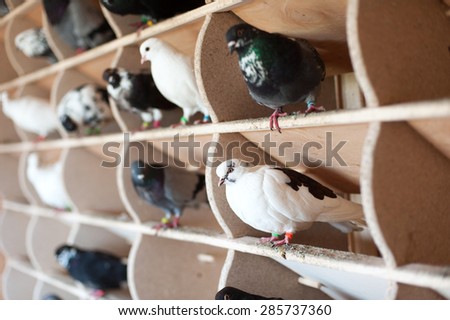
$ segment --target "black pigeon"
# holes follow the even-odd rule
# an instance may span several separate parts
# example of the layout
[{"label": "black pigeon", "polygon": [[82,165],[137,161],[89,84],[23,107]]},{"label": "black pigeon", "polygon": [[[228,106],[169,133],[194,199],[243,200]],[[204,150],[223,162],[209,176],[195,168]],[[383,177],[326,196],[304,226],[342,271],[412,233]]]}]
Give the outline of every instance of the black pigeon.
[{"label": "black pigeon", "polygon": [[216,293],[215,298],[215,300],[283,300],[282,298],[270,297],[270,298],[257,295],[249,293],[246,292],[236,288],[235,287],[227,286],[222,289]]},{"label": "black pigeon", "polygon": [[251,97],[259,104],[275,109],[270,118],[270,130],[274,127],[281,132],[278,123],[278,117],[287,115],[281,110],[285,105],[305,101],[308,107],[305,114],[315,111],[324,111],[323,107],[315,107],[315,97],[325,76],[325,66],[317,51],[304,39],[294,40],[279,34],[269,33],[258,29],[245,23],[232,26],[226,33],[226,39],[230,53],[237,51],[239,58],[239,65],[249,90]]},{"label": "black pigeon", "polygon": [[109,25],[104,17],[97,0],[79,0],[75,1],[67,0],[43,0],[44,8],[49,22],[61,38],[64,41],[74,49],[81,52],[95,47],[114,39],[115,35],[112,29]]},{"label": "black pigeon", "polygon": [[205,4],[205,0],[188,0],[190,1],[182,0],[183,1],[177,0],[100,0],[100,3],[111,12],[120,15],[141,15],[142,25],[146,24],[150,25],[184,12],[192,10]]},{"label": "black pigeon", "polygon": [[93,250],[84,250],[74,246],[68,245],[61,245],[55,252],[58,263],[67,270],[71,277],[90,288],[103,291],[110,289],[116,289],[120,288],[122,283],[126,283],[127,279],[127,265],[121,261],[121,259],[109,253]]},{"label": "black pigeon", "polygon": [[191,172],[175,167],[165,167],[154,164],[151,165],[139,160],[132,163],[131,168],[132,182],[136,191],[139,196],[150,204],[159,208],[165,212],[165,218],[162,219],[160,224],[155,227],[158,229],[162,227],[167,228],[177,228],[179,225],[179,220],[185,207],[197,207],[202,203],[206,203],[207,199],[205,187],[205,176],[197,173]]},{"label": "black pigeon", "polygon": [[55,294],[50,294],[43,296],[42,300],[64,300],[61,297]]},{"label": "black pigeon", "polygon": [[22,31],[15,38],[15,45],[22,53],[28,57],[33,58],[46,58],[48,62],[52,63],[56,63],[58,61],[55,55],[51,49],[49,45],[45,34],[42,28],[33,28]]},{"label": "black pigeon", "polygon": [[162,114],[160,110],[166,110],[175,109],[177,106],[164,98],[157,88],[150,73],[131,73],[123,68],[107,68],[103,74],[103,79],[108,83],[107,88],[108,93],[117,103],[120,109],[137,114],[143,121],[142,129],[147,128],[152,121],[155,128],[160,127],[160,122],[162,118]]}]

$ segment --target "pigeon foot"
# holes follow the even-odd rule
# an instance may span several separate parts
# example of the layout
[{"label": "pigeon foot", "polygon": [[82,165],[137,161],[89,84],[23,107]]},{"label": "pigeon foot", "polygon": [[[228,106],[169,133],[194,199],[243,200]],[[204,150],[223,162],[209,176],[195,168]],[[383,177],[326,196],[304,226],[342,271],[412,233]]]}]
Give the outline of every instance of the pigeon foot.
[{"label": "pigeon foot", "polygon": [[37,136],[33,141],[33,143],[38,143],[46,140],[46,137],[41,135]]},{"label": "pigeon foot", "polygon": [[280,246],[286,244],[284,245],[288,245],[292,239],[294,234],[287,232],[286,231],[285,236],[282,240],[274,241],[272,241],[273,246]]},{"label": "pigeon foot", "polygon": [[269,126],[270,130],[273,130],[275,128],[280,134],[281,132],[281,130],[279,126],[278,119],[280,117],[288,116],[287,115],[287,113],[282,111],[282,108],[280,107],[276,109],[270,117],[269,120]]},{"label": "pigeon foot", "polygon": [[322,112],[327,110],[322,106],[318,107],[314,106],[316,105],[310,104],[305,112],[305,116],[311,113],[316,112]]}]

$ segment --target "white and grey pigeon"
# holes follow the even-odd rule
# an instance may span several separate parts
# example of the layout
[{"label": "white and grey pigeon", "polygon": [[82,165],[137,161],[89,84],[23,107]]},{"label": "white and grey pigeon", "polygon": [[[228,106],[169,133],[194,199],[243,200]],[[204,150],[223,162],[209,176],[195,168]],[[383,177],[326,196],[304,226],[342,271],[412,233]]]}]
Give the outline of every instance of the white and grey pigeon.
[{"label": "white and grey pigeon", "polygon": [[10,99],[6,91],[1,94],[1,98],[3,106],[3,113],[14,122],[16,126],[28,132],[33,133],[38,135],[37,141],[43,140],[51,133],[57,129],[58,125],[58,121],[56,115],[53,111],[48,101],[44,99],[32,96],[25,96],[14,99]]},{"label": "white and grey pigeon", "polygon": [[165,212],[165,216],[155,228],[160,229],[161,227],[168,228],[177,228],[179,225],[179,221],[184,209],[187,207],[197,208],[203,203],[207,203],[207,198],[205,186],[205,176],[200,174],[175,167],[165,167],[160,165],[144,163],[143,161],[137,160],[132,163],[131,168],[131,179],[136,192],[144,200],[148,203],[161,209]]},{"label": "white and grey pigeon", "polygon": [[98,46],[111,40],[115,39],[115,35],[112,29],[107,22],[101,10],[98,0],[79,0],[75,1],[71,0],[43,0],[43,5],[47,18],[49,22],[61,39],[73,48],[79,51],[87,50]]},{"label": "white and grey pigeon", "polygon": [[15,46],[26,56],[30,58],[46,58],[49,63],[55,63],[58,61],[55,55],[48,44],[46,36],[42,28],[33,28],[22,31],[15,38]]},{"label": "white and grey pigeon", "polygon": [[61,210],[70,210],[72,206],[71,201],[66,191],[63,178],[63,162],[61,159],[54,163],[48,165],[42,166],[39,165],[39,157],[37,153],[30,153],[27,158],[27,165],[26,172],[27,178],[33,186],[42,202],[51,207]]},{"label": "white and grey pigeon", "polygon": [[158,38],[150,38],[140,45],[141,63],[151,61],[151,71],[157,88],[165,98],[183,109],[183,115],[179,123],[186,124],[189,120],[191,116],[200,111],[204,116],[202,123],[210,122],[210,118],[208,109],[202,100],[197,85],[194,70],[192,58],[185,55],[169,44]]},{"label": "white and grey pigeon", "polygon": [[132,73],[123,68],[108,68],[103,73],[103,79],[108,83],[106,88],[110,96],[116,101],[118,108],[138,115],[142,121],[141,129],[146,129],[153,121],[153,127],[156,128],[160,127],[161,120],[163,116],[161,110],[170,110],[177,107],[166,99],[157,89],[152,76],[149,72],[145,73]]},{"label": "white and grey pigeon", "polygon": [[[291,169],[264,165],[260,166],[252,166],[248,163],[237,159],[223,161],[216,169],[216,173],[220,179],[219,185],[226,184],[226,198],[231,208],[242,221],[260,231],[271,233],[271,238],[261,238],[261,242],[271,242],[275,245],[289,244],[295,232],[309,228],[313,222],[327,222],[344,232],[349,232],[353,230],[359,230],[366,225],[361,205],[345,199],[337,195],[331,190],[310,177]],[[284,238],[279,241],[279,237],[284,234]]]},{"label": "white and grey pigeon", "polygon": [[96,134],[100,133],[102,125],[112,119],[112,113],[109,106],[108,94],[105,88],[95,84],[85,84],[67,92],[58,104],[58,116],[61,123],[67,132],[76,132],[82,127],[86,128],[86,135]]}]

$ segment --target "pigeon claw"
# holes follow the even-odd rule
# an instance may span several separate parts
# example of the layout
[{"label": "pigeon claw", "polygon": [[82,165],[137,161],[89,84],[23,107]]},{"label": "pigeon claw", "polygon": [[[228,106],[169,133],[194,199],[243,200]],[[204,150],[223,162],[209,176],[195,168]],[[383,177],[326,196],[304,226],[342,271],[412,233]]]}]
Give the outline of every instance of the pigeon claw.
[{"label": "pigeon claw", "polygon": [[305,112],[305,116],[311,113],[316,112],[321,112],[325,111],[325,108],[322,106],[318,107],[314,106],[316,105],[310,104]]},{"label": "pigeon claw", "polygon": [[273,130],[275,128],[280,134],[281,132],[281,130],[279,126],[278,119],[280,117],[281,117],[287,116],[287,113],[282,111],[282,110],[281,106],[280,108],[277,108],[270,117],[269,120],[269,126],[270,130]]}]

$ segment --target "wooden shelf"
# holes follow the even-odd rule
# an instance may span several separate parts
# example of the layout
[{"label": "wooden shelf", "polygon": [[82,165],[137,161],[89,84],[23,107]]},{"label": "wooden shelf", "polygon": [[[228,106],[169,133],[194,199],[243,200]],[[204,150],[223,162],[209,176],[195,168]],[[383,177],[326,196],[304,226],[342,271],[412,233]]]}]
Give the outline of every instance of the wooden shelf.
[{"label": "wooden shelf", "polygon": [[[198,87],[212,118],[212,123],[170,128],[180,117],[181,109],[164,113],[163,128],[134,132],[140,126],[140,118],[121,110],[110,100],[112,118],[98,136],[83,137],[67,133],[62,127],[45,141],[34,144],[35,136],[16,128],[9,118],[0,113],[0,194],[1,242],[7,257],[3,288],[5,298],[39,299],[52,291],[67,299],[88,299],[90,291],[68,277],[54,260],[53,251],[62,241],[94,249],[108,249],[128,261],[128,287],[109,293],[107,299],[212,299],[217,290],[229,284],[266,296],[279,296],[286,299],[433,299],[450,298],[450,260],[446,250],[450,245],[448,233],[450,200],[445,193],[450,187],[450,103],[447,37],[450,29],[444,6],[438,0],[426,5],[420,0],[402,0],[394,6],[387,0],[290,1],[286,0],[218,0],[161,22],[138,33],[126,25],[136,17],[120,17],[101,8],[117,39],[78,55],[64,47],[52,33],[39,0],[14,1],[14,10],[0,20],[0,55],[6,58],[1,61],[0,91],[9,91],[11,96],[35,95],[49,100],[54,111],[67,91],[85,83],[105,84],[101,74],[108,67],[123,67],[135,72],[149,69],[148,64],[140,65],[139,45],[149,37],[160,37],[193,58]],[[281,164],[309,174],[346,197],[361,203],[368,226],[363,236],[341,234],[326,224],[315,224],[311,229],[297,234],[289,247],[274,248],[256,243],[262,233],[241,222],[228,205],[223,188],[218,188],[214,164],[228,157],[248,158],[243,145],[254,151],[253,163]],[[242,20],[264,30],[309,40],[318,50],[326,63],[327,73],[318,102],[328,111],[304,117],[301,113],[280,118],[281,134],[268,129],[270,109],[258,105],[251,99],[234,55],[228,55],[224,35],[229,27]],[[136,195],[130,179],[129,161],[153,156],[186,164],[186,168],[205,174],[209,205],[197,210],[185,210],[181,228],[174,230],[154,230],[163,213],[159,209],[150,207]],[[44,205],[26,178],[26,158],[30,152],[38,152],[41,161],[49,164],[60,158],[64,165],[64,185],[73,204],[72,212],[59,212]],[[31,26],[42,26],[61,61],[52,65],[20,55],[13,45],[15,34]],[[233,144],[238,145],[227,154],[214,153],[214,146],[225,148]],[[339,157],[329,158],[331,149],[342,142]],[[287,112],[305,111],[301,103],[286,108]],[[171,143],[193,142],[183,150],[175,149]],[[177,288],[154,289],[177,280]],[[116,158],[122,161],[111,166],[103,166]],[[269,150],[265,144],[267,138],[273,147]],[[364,293],[354,288],[371,288]],[[14,284],[25,288],[20,293]]]}]

